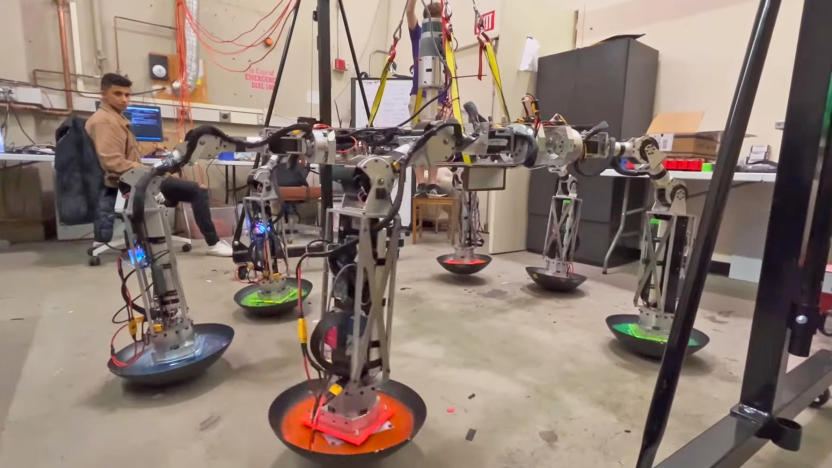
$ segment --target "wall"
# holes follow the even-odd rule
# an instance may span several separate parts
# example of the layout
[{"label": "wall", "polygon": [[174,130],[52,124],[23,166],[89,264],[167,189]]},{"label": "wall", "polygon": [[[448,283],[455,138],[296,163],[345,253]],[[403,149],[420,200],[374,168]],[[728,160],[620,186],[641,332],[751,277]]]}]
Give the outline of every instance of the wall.
[{"label": "wall", "polygon": [[[628,33],[645,33],[640,41],[659,50],[659,70],[655,106],[655,113],[690,110],[703,110],[706,114],[701,128],[720,130],[724,128],[754,18],[759,2],[755,0],[709,0],[668,2],[660,0],[573,1],[580,12],[578,26],[578,46],[588,45],[609,36]],[[784,119],[802,7],[802,0],[783,0],[749,124],[748,132],[757,136],[746,138],[739,158],[746,155],[751,144],[770,144],[774,160],[778,159],[782,134],[774,128],[775,121]],[[732,191],[717,241],[715,258],[725,261],[739,258],[759,258],[762,252],[771,200],[771,183],[766,185],[738,188]],[[704,196],[689,201],[689,212],[701,213]],[[692,193],[706,190],[705,184],[690,183]]]},{"label": "wall", "polygon": [[[517,71],[527,35],[534,37],[540,44],[540,56],[562,52],[574,48],[574,11],[552,6],[552,2],[544,0],[529,1],[525,8],[536,13],[532,15],[508,14],[517,3],[509,0],[504,0],[501,5],[504,20],[501,27],[500,49],[498,56],[504,83],[504,94],[513,120],[522,114],[521,98],[528,92],[533,92],[536,87],[536,73]],[[528,192],[530,173],[526,168],[517,168],[508,171],[505,191],[489,193],[489,221],[492,228],[488,247],[489,253],[498,253],[525,250],[526,242]],[[499,105],[495,103],[495,109],[499,109]]]},{"label": "wall", "polygon": [[[579,27],[579,46],[588,45],[611,35],[626,33],[646,33],[640,40],[660,51],[660,64],[655,107],[656,113],[689,110],[704,110],[706,114],[701,128],[723,130],[754,18],[759,2],[754,0],[710,0],[675,2],[656,0],[632,0],[603,8],[592,9],[593,2],[586,2],[588,9],[582,12]],[[775,159],[779,154],[781,133],[774,128],[774,122],[784,119],[803,0],[783,1],[747,132],[758,136],[747,139],[742,155],[746,154],[749,144],[771,144]]]},{"label": "wall", "polygon": [[[0,78],[31,81],[34,68],[61,70],[61,57],[55,0],[2,0],[4,19],[0,38],[5,46],[0,53],[3,66]],[[284,123],[300,116],[318,116],[317,83],[317,24],[312,21],[312,12],[316,5],[315,1],[307,0],[302,3],[276,107],[277,123]],[[134,80],[134,91],[148,89],[151,85],[147,68],[148,52],[175,53],[175,42],[171,30],[119,21],[119,46],[120,70]],[[113,17],[117,15],[172,26],[174,19],[174,2],[169,0],[100,1],[101,9],[104,57],[103,72],[116,71],[116,53]],[[200,0],[199,19],[212,32],[221,37],[232,37],[253,24],[276,4],[278,0]],[[388,8],[386,0],[344,0],[361,66],[367,69],[371,51],[385,47]],[[214,104],[237,107],[251,107],[266,110],[270,90],[252,89],[243,74],[224,71],[210,61],[201,46],[201,55],[205,64],[209,99]],[[11,118],[6,138],[7,146],[28,144],[24,131],[39,143],[53,143],[55,130],[64,118],[19,110],[22,130]],[[350,60],[344,28],[337,21],[337,1],[331,1],[332,58],[340,56],[349,62],[349,71],[345,73],[333,72],[333,95],[338,101],[340,113],[350,115],[350,97],[348,92],[339,94],[339,87],[345,89],[354,68]],[[71,64],[73,71],[96,75],[100,73],[96,66],[93,33],[92,0],[76,0],[83,62],[81,67]],[[52,170],[46,165],[38,165],[44,194],[44,217],[51,216]],[[259,67],[268,70],[276,70],[284,44],[281,40]],[[258,132],[258,126],[218,125],[232,135],[252,135]],[[212,186],[224,176],[219,168],[210,169]],[[43,84],[62,87],[62,78],[56,74],[53,79],[44,80]],[[81,83],[89,89],[97,89],[97,79]],[[257,57],[266,49],[257,46],[250,56]],[[240,67],[227,57],[218,59],[227,65]],[[222,198],[217,186],[214,198]],[[74,51],[70,40],[70,58]]]},{"label": "wall", "polygon": [[[277,114],[293,120],[299,115],[318,116],[316,45],[317,24],[311,20],[317,2],[307,0],[302,3],[277,101]],[[200,56],[204,61],[209,101],[214,104],[265,109],[271,92],[265,89],[253,89],[243,73],[227,72],[212,61],[211,57],[227,68],[244,69],[249,61],[256,61],[269,49],[258,45],[240,57],[211,54],[200,44]],[[150,89],[151,83],[147,67],[147,55],[151,52],[175,54],[175,43],[172,30],[120,21],[118,25],[118,58],[120,71],[133,79],[135,90]],[[26,42],[27,74],[31,68],[60,69],[60,53],[54,0],[7,0],[27,6],[22,13]],[[229,38],[248,28],[275,6],[277,0],[200,0],[199,20],[208,30],[221,37]],[[114,17],[121,16],[171,26],[174,21],[173,1],[138,0],[129,2],[100,1],[105,60],[104,71],[117,70]],[[367,67],[370,51],[382,47],[388,9],[386,0],[344,0],[361,66]],[[92,0],[77,0],[84,73],[98,74],[95,64],[91,6]],[[350,61],[344,28],[336,22],[337,2],[331,3],[332,57],[336,57],[339,49],[341,57]],[[283,46],[282,39],[264,60],[253,67],[269,72],[277,68]],[[333,72],[333,89],[338,90],[347,80],[353,69],[352,64],[348,73]],[[256,29],[261,32],[271,20],[266,20]],[[349,107],[349,95],[344,104],[339,102],[339,107]],[[280,12],[289,0],[283,0]],[[283,36],[288,34],[288,21]],[[53,84],[60,84],[57,75]]]}]

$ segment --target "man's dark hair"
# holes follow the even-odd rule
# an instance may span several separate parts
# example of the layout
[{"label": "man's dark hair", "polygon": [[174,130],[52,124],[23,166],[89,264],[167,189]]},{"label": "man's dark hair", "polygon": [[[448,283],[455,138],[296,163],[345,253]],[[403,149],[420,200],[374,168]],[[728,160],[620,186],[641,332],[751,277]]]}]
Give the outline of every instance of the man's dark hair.
[{"label": "man's dark hair", "polygon": [[113,86],[132,87],[132,81],[125,77],[121,75],[114,73],[107,73],[102,76],[101,81],[101,90],[104,91],[108,89]]},{"label": "man's dark hair", "polygon": [[423,12],[423,18],[440,18],[442,8],[441,3],[437,2],[432,2],[427,5]]}]

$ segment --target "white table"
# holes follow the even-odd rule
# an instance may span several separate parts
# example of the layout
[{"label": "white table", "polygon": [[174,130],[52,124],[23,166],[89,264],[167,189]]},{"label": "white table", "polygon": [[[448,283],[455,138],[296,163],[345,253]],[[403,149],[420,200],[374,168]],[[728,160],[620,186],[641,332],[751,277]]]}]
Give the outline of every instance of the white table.
[{"label": "white table", "polygon": [[24,154],[4,153],[0,153],[0,161],[32,162],[43,162],[54,163],[54,155],[42,154]]},{"label": "white table", "polygon": [[[50,154],[28,154],[6,153],[0,153],[0,161],[7,162],[33,162],[54,163],[55,159],[55,156]],[[142,164],[151,165],[162,159],[160,158],[142,158]]]},{"label": "white table", "polygon": [[[645,212],[647,208],[643,207],[628,210],[628,203],[630,188],[630,179],[637,177],[648,177],[646,176],[625,176],[612,169],[606,169],[600,175],[607,177],[622,177],[626,179],[620,220],[618,228],[605,257],[603,271],[606,272],[609,258],[623,236],[641,236],[641,230],[623,232],[628,217]],[[759,275],[759,259],[752,259],[732,255],[730,277],[751,281]],[[733,179],[733,187],[749,184],[760,183],[774,183],[776,179],[776,173],[735,172]],[[669,171],[670,175],[676,179],[682,180],[711,181],[714,172],[678,171]],[[764,242],[765,228],[760,233],[763,237],[762,242]]]},{"label": "white table", "polygon": [[[735,172],[733,182],[749,182],[772,183],[776,180],[776,173]],[[705,180],[710,181],[713,176],[713,172],[681,171],[668,171],[673,178],[684,180]],[[625,177],[629,177],[618,173],[613,169],[605,169],[600,176]],[[646,175],[637,177],[648,177]]]}]

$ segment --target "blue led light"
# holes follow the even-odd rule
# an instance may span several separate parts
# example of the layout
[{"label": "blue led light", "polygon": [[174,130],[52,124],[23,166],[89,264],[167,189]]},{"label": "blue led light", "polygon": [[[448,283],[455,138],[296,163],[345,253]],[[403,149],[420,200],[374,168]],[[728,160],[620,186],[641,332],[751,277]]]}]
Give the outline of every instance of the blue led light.
[{"label": "blue led light", "polygon": [[147,266],[146,262],[147,256],[145,252],[142,247],[138,246],[133,249],[129,250],[128,253],[131,262],[134,266],[137,265],[143,267]]},{"label": "blue led light", "polygon": [[255,225],[253,230],[251,231],[256,235],[265,235],[270,229],[270,227],[268,223],[262,221],[258,221]]}]

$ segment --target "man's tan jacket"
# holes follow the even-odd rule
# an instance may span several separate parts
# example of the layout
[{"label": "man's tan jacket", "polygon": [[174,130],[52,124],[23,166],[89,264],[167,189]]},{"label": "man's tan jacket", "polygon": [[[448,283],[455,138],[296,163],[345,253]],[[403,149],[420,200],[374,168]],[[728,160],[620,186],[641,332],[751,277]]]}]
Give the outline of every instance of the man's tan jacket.
[{"label": "man's tan jacket", "polygon": [[101,166],[105,173],[105,185],[109,187],[117,187],[120,175],[134,167],[141,166],[141,157],[138,144],[130,128],[130,122],[120,113],[103,102],[101,106],[85,123],[85,129],[93,141]]}]

